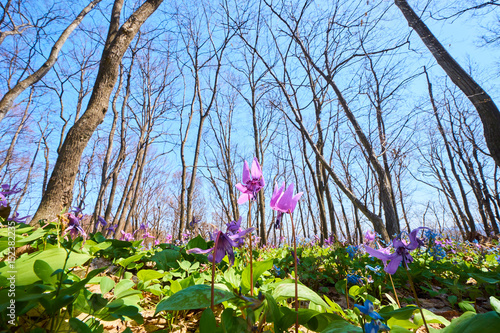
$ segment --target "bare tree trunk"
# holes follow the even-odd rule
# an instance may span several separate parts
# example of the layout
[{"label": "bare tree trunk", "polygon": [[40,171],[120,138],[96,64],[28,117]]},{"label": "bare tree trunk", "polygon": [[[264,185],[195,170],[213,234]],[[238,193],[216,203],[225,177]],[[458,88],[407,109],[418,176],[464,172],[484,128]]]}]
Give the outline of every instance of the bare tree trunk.
[{"label": "bare tree trunk", "polygon": [[54,218],[61,209],[71,206],[74,183],[83,151],[98,125],[102,122],[107,111],[110,96],[116,82],[120,63],[125,52],[142,25],[151,14],[155,12],[163,0],[147,0],[134,12],[130,16],[120,28],[120,16],[123,0],[116,0],[113,7],[109,31],[101,59],[97,76],[92,93],[85,112],[69,131],[60,152],[39,207],[31,222],[36,223],[40,220],[45,219],[50,220]]},{"label": "bare tree trunk", "polygon": [[43,78],[47,74],[57,61],[58,55],[61,49],[70,35],[81,22],[84,18],[101,0],[94,0],[86,6],[72,22],[63,32],[53,46],[48,58],[42,66],[32,74],[25,79],[19,82],[3,96],[0,102],[0,123],[11,108],[15,100],[23,91]]},{"label": "bare tree trunk", "polygon": [[432,33],[418,15],[415,13],[406,0],[395,0],[395,3],[399,8],[405,17],[410,27],[415,30],[438,63],[452,81],[467,97],[475,107],[483,124],[483,129],[486,142],[491,155],[499,167],[500,165],[500,112],[490,96],[481,87],[455,60]]}]

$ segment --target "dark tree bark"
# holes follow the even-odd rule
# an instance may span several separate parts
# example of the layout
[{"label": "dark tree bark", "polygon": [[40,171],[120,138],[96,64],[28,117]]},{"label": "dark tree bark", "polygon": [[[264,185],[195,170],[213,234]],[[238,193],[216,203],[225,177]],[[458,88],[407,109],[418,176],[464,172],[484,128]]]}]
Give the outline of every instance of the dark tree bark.
[{"label": "dark tree bark", "polygon": [[0,100],[0,123],[12,106],[16,98],[26,89],[39,81],[47,74],[57,61],[58,55],[61,49],[70,35],[78,26],[84,18],[101,0],[94,0],[87,5],[63,32],[53,46],[50,54],[48,58],[40,68],[23,80],[17,83],[13,88],[6,92],[4,96]]},{"label": "dark tree bark", "polygon": [[60,152],[39,207],[33,218],[32,224],[43,219],[52,220],[61,210],[70,206],[73,198],[73,188],[81,157],[87,144],[98,125],[102,123],[108,108],[110,96],[116,82],[118,75],[120,63],[125,52],[144,22],[155,12],[163,0],[147,0],[120,26],[120,19],[123,0],[116,0],[112,9],[110,25],[97,76],[91,96],[85,112],[69,131]]},{"label": "dark tree bark", "polygon": [[500,166],[500,112],[492,99],[483,89],[456,61],[446,50],[421,19],[413,10],[406,0],[395,0],[395,3],[399,8],[407,20],[410,27],[415,30],[438,63],[452,81],[467,97],[476,109],[482,122],[485,139],[488,149],[496,164]]}]

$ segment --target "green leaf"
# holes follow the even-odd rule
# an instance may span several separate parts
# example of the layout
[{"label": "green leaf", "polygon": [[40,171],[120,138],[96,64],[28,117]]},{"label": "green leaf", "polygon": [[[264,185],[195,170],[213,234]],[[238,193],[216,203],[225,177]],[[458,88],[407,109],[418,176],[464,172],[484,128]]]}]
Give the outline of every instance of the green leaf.
[{"label": "green leaf", "polygon": [[331,300],[325,295],[323,295],[323,296],[330,307],[329,309],[335,312],[337,312],[345,316],[345,312],[342,309],[337,303]]},{"label": "green leaf", "polygon": [[[422,309],[423,312],[427,323],[435,323],[442,324],[446,326],[450,325],[450,321],[443,317],[435,314],[428,310],[424,309]],[[413,319],[414,323],[420,326],[424,325],[420,311],[419,311],[417,312],[416,312]]]},{"label": "green leaf", "polygon": [[396,325],[392,326],[390,332],[393,333],[413,333],[413,332],[403,327]]},{"label": "green leaf", "polygon": [[[277,285],[272,294],[273,297],[278,301],[289,298],[295,298],[295,287],[294,283],[289,283],[285,282]],[[318,305],[323,306],[325,309],[328,308],[328,304],[316,293],[307,287],[299,284],[298,287],[298,293],[299,299],[302,299],[311,301]]]},{"label": "green leaf", "polygon": [[144,254],[139,254],[129,257],[125,258],[121,258],[118,260],[117,261],[118,264],[125,268],[127,268],[127,266],[133,262],[140,260],[146,254],[142,253]]},{"label": "green leaf", "polygon": [[489,300],[490,300],[491,307],[498,313],[500,313],[500,300],[499,300],[493,296],[490,296]]},{"label": "green leaf", "polygon": [[171,284],[170,288],[171,292],[175,294],[183,289],[181,285],[178,280],[175,280],[171,282]]},{"label": "green leaf", "polygon": [[200,325],[199,327],[200,333],[212,333],[217,331],[217,329],[215,317],[211,309],[207,308],[208,309],[204,310],[200,319]]},{"label": "green leaf", "polygon": [[[18,273],[16,277],[16,286],[22,286],[32,284],[41,279],[35,274],[33,267],[36,260],[42,260],[49,264],[53,272],[64,267],[65,261],[67,254],[63,248],[53,248],[42,251],[40,251],[18,258],[16,261],[16,270]],[[69,268],[82,265],[92,257],[90,255],[71,252],[65,267],[67,271]],[[9,276],[7,272],[11,270],[8,265],[0,268],[0,276]]]},{"label": "green leaf", "polygon": [[[172,311],[196,309],[209,307],[211,303],[211,287],[207,285],[195,285],[174,294],[167,299],[162,300],[157,306],[156,309],[155,314],[161,311]],[[215,288],[214,295],[214,304],[218,304],[228,300],[234,297],[233,293]]]},{"label": "green leaf", "polygon": [[110,278],[106,276],[103,276],[101,279],[100,283],[100,287],[102,295],[104,295],[110,291],[112,290],[115,285],[114,281]]},{"label": "green leaf", "polygon": [[472,312],[466,312],[459,317],[453,320],[449,326],[441,330],[435,330],[435,332],[444,333],[498,333],[498,329],[500,326],[500,315],[494,311],[489,312],[480,314],[476,314]]},{"label": "green leaf", "polygon": [[228,308],[223,311],[221,317],[223,329],[225,333],[248,333],[247,325],[246,321],[240,317],[235,315],[235,311],[231,308]]},{"label": "green leaf", "polygon": [[457,296],[453,295],[451,295],[447,297],[448,302],[453,306],[457,303],[458,299]]},{"label": "green leaf", "polygon": [[464,301],[462,301],[458,303],[458,305],[462,311],[466,312],[468,311],[472,312],[476,312],[475,308],[472,304],[475,302]]},{"label": "green leaf", "polygon": [[[273,267],[273,258],[265,261],[254,261],[252,267],[253,265],[253,279],[254,285],[259,277],[266,271]],[[241,281],[242,293],[246,293],[251,290],[250,279],[250,265],[247,265],[243,271]]]},{"label": "green leaf", "polygon": [[414,306],[408,306],[396,310],[392,310],[392,306],[387,306],[383,308],[378,312],[385,320],[392,318],[394,318],[400,320],[405,320],[409,319],[418,308]]},{"label": "green leaf", "polygon": [[198,236],[197,236],[189,241],[186,246],[186,250],[188,250],[194,248],[199,248],[203,250],[205,250],[208,248],[207,243],[199,234]]},{"label": "green leaf", "polygon": [[69,320],[69,324],[74,331],[78,333],[92,333],[92,330],[83,322],[76,318],[70,318]]},{"label": "green leaf", "polygon": [[363,333],[363,331],[361,327],[354,326],[342,320],[343,321],[338,320],[340,321],[334,321],[327,326],[321,333]]},{"label": "green leaf", "polygon": [[55,285],[57,281],[57,277],[52,275],[53,274],[53,270],[50,265],[46,262],[42,260],[37,260],[34,262],[33,269],[34,273],[45,283],[49,284],[50,285]]},{"label": "green leaf", "polygon": [[[122,280],[116,284],[114,292],[114,296],[117,298],[121,298],[129,295],[129,292],[131,289],[135,284],[133,281],[129,280]],[[132,290],[135,291],[137,290]]]},{"label": "green leaf", "polygon": [[491,272],[490,274],[484,273],[468,273],[468,275],[472,277],[480,283],[487,284],[495,284],[500,282],[500,278],[499,280],[498,275],[499,274]]},{"label": "green leaf", "polygon": [[139,270],[137,274],[138,279],[145,282],[155,279],[157,279],[162,278],[165,274],[166,273],[161,273],[155,270]]},{"label": "green leaf", "polygon": [[151,259],[152,261],[156,263],[156,267],[158,270],[162,270],[166,271],[170,268],[177,268],[178,266],[177,260],[181,258],[181,253],[180,255],[179,251],[174,250],[169,249],[156,253]]}]

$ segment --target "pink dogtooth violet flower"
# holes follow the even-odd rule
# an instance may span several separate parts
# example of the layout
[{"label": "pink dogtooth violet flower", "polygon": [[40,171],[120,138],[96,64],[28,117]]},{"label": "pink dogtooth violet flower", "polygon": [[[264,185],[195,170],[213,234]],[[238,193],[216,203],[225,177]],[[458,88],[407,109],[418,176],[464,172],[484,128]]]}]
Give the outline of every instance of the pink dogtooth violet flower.
[{"label": "pink dogtooth violet flower", "polygon": [[259,192],[265,185],[265,183],[260,165],[256,157],[255,159],[254,157],[250,171],[247,161],[244,161],[244,165],[241,183],[236,184],[236,188],[242,193],[238,200],[238,204],[242,204],[254,198],[257,192]]},{"label": "pink dogtooth violet flower", "polygon": [[270,207],[274,210],[278,212],[275,225],[276,230],[280,228],[281,221],[283,213],[287,213],[292,214],[296,206],[298,201],[304,192],[297,193],[296,195],[293,195],[294,189],[294,185],[292,182],[284,192],[285,186],[284,181],[282,185],[279,189],[276,184],[270,203]]},{"label": "pink dogtooth violet flower", "polygon": [[366,245],[364,245],[366,252],[371,256],[380,259],[385,263],[388,261],[390,261],[383,270],[392,275],[396,272],[400,264],[403,263],[405,266],[409,263],[413,262],[413,258],[409,253],[422,245],[423,245],[423,241],[417,237],[418,232],[422,229],[429,229],[425,227],[419,227],[410,232],[409,235],[410,243],[408,244],[404,241],[397,238],[393,239],[393,247],[395,251],[389,254],[387,252],[388,248],[381,250],[376,250]]}]

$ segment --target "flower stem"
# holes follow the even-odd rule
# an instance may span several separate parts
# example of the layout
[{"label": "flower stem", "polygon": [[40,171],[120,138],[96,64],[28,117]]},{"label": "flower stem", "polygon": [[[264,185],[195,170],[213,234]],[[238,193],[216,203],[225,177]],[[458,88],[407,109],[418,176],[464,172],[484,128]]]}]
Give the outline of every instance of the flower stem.
[{"label": "flower stem", "polygon": [[[250,295],[252,296],[254,295],[253,270],[253,260],[252,239],[252,234],[250,231],[249,236],[249,243],[250,255],[249,259],[250,269]],[[249,200],[249,206],[247,220],[247,228],[251,228],[251,210],[252,202],[253,201]]]},{"label": "flower stem", "polygon": [[430,332],[425,318],[424,315],[420,302],[419,302],[415,287],[414,288],[414,284],[410,275],[407,267],[405,263],[403,263],[403,267],[404,267],[407,274],[408,279],[410,283],[411,288],[413,292],[417,305],[418,306],[424,323],[426,330],[428,333]]},{"label": "flower stem", "polygon": [[396,289],[395,289],[393,281],[392,276],[391,274],[388,274],[390,278],[391,283],[396,299],[397,303],[399,308],[401,308],[401,307],[398,296]]},{"label": "flower stem", "polygon": [[215,254],[217,247],[220,235],[220,232],[218,232],[214,244],[214,249],[212,255],[212,271],[211,290],[211,309],[213,313],[215,313],[214,298],[214,292],[215,276],[216,258]]},{"label": "flower stem", "polygon": [[299,325],[299,315],[298,311],[299,311],[298,289],[298,273],[297,254],[296,239],[295,230],[294,226],[292,213],[289,210],[288,212],[290,216],[292,229],[292,234],[294,249],[294,261],[295,283],[295,307],[296,315],[295,332],[298,333]]}]

